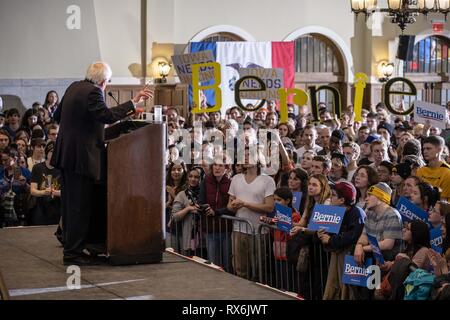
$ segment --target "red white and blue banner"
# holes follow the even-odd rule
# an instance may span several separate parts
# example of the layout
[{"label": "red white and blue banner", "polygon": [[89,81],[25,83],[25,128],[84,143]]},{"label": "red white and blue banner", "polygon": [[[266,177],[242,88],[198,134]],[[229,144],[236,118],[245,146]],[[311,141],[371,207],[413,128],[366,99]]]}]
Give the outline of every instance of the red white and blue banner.
[{"label": "red white and blue banner", "polygon": [[[235,105],[234,88],[236,81],[240,79],[239,69],[244,68],[279,68],[283,70],[284,88],[293,88],[295,75],[294,64],[294,55],[295,51],[294,42],[289,42],[190,42],[190,53],[208,50],[212,51],[215,61],[221,65],[221,83],[220,88],[222,91],[222,111]],[[215,105],[215,94],[213,90],[206,90],[205,93],[208,105]],[[254,103],[255,100],[242,99],[243,104]],[[202,83],[203,85],[213,83],[212,81],[208,83]]]}]

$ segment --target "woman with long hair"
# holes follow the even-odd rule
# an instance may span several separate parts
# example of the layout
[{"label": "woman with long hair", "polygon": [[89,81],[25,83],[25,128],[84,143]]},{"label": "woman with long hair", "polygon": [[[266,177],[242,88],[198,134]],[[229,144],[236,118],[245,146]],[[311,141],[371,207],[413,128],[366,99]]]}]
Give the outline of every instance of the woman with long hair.
[{"label": "woman with long hair", "polygon": [[49,113],[50,117],[53,117],[53,114],[56,110],[58,106],[59,102],[59,97],[56,91],[52,90],[48,92],[47,92],[43,106]]},{"label": "woman with long hair", "polygon": [[23,114],[20,130],[26,131],[30,136],[32,132],[32,128],[37,124],[41,125],[42,127],[42,123],[40,121],[39,112],[33,109],[29,109]]},{"label": "woman with long hair", "polygon": [[367,194],[367,190],[372,186],[378,183],[379,179],[377,171],[373,167],[365,165],[361,165],[363,166],[359,166],[354,175],[352,181],[357,191],[357,197],[356,206],[363,208],[365,205],[365,201]]},{"label": "woman with long hair", "polygon": [[199,168],[191,168],[188,173],[188,182],[185,190],[182,191],[177,194],[174,200],[172,208],[172,218],[174,222],[182,222],[181,253],[189,256],[196,255],[196,252],[199,247],[199,236],[200,232],[198,214],[200,209],[199,202],[201,177],[202,173]]},{"label": "woman with long hair", "polygon": [[425,182],[421,182],[416,185],[412,187],[411,191],[408,197],[411,202],[420,208],[427,212],[435,205],[437,200],[439,200],[439,193],[438,189],[434,188],[429,184]]},{"label": "woman with long hair", "polygon": [[[432,263],[430,256],[431,249],[429,228],[427,224],[420,220],[413,220],[412,222],[406,223],[402,231],[402,238],[404,246],[403,252],[398,254],[397,255],[394,261],[387,261],[382,265],[380,267],[382,271],[388,273],[385,277],[381,286],[381,290],[376,290],[375,294],[375,298],[379,300],[386,299],[395,300],[403,298],[405,293],[405,288],[403,283],[409,273],[400,273],[399,271],[404,263],[409,261],[416,267],[425,270],[430,270]],[[388,272],[392,270],[389,274]]]},{"label": "woman with long hair", "polygon": [[290,171],[288,177],[288,188],[289,188],[291,192],[300,192],[302,193],[302,197],[300,205],[299,212],[303,212],[305,205],[306,198],[307,194],[308,182],[308,173],[304,170],[300,168],[296,168],[296,169]]},{"label": "woman with long hair", "polygon": [[[331,191],[328,180],[325,175],[319,174],[315,174],[310,176],[308,180],[307,194],[305,206],[302,217],[299,224],[299,227],[306,228],[315,205],[320,204],[329,205],[331,202]],[[294,226],[294,230],[295,228],[298,226]]]},{"label": "woman with long hair", "polygon": [[182,160],[178,163],[171,163],[168,168],[166,178],[166,231],[168,234],[166,237],[166,246],[171,247],[178,251],[179,249],[179,237],[181,234],[181,224],[175,223],[171,220],[171,215],[173,202],[177,194],[185,188],[187,177],[187,169],[185,164]]},{"label": "woman with long hair", "polygon": [[306,229],[313,211],[315,204],[331,205],[331,191],[328,180],[325,175],[319,174],[315,174],[309,177],[306,202],[304,211],[299,223],[294,223],[290,235],[300,239],[297,240],[301,243],[300,248],[297,269],[300,273],[299,278],[299,291],[302,296],[307,299],[321,299],[322,297],[325,284],[323,280],[327,278],[327,268],[323,267],[327,259],[326,254],[322,248],[320,241],[316,233]]}]

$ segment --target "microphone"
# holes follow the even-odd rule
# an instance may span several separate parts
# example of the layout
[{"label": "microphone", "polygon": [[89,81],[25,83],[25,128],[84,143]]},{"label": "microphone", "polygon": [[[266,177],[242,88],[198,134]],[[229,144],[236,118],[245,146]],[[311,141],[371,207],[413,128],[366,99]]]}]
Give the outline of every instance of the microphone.
[{"label": "microphone", "polygon": [[[138,127],[131,117],[135,112],[138,113],[142,113],[144,110],[141,108],[136,108],[136,110],[134,112],[133,110],[128,113],[127,113],[126,117],[121,120],[120,122],[128,122],[130,125],[132,127],[130,128],[135,130],[139,128]],[[119,105],[120,104],[111,91],[110,90],[107,94]]]},{"label": "microphone", "polygon": [[109,91],[108,94],[117,104],[117,105],[121,104],[119,102],[115,97],[111,91]]}]

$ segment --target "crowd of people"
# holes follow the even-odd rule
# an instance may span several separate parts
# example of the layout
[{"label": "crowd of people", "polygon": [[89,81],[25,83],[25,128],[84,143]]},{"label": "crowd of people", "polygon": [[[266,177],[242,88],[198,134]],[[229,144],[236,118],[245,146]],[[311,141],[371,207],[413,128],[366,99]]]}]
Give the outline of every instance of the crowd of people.
[{"label": "crowd of people", "polygon": [[[192,114],[185,120],[174,107],[165,109],[168,127],[167,172],[167,245],[186,255],[200,255],[225,269],[245,278],[257,279],[269,259],[288,270],[283,281],[297,283],[288,289],[307,299],[407,299],[413,296],[411,285],[406,285],[409,276],[415,277],[420,269],[433,276],[428,298],[445,299],[450,298],[450,252],[446,226],[450,216],[450,168],[449,163],[450,117],[444,129],[415,122],[413,115],[399,116],[389,113],[382,102],[371,110],[362,110],[362,121],[355,121],[352,106],[347,108],[340,119],[333,115],[324,103],[319,104],[320,121],[315,121],[307,106],[288,105],[288,122],[279,123],[280,116],[275,103],[270,102],[254,112],[244,112],[237,105],[222,112]],[[372,248],[367,235],[376,236],[385,263],[380,264],[382,284],[376,290],[344,284],[342,280],[345,256],[350,254],[359,265],[363,265],[366,258],[372,257]],[[314,232],[307,229],[315,204],[345,207],[345,215],[338,234],[330,234],[322,230]],[[261,228],[274,222],[273,215],[276,202],[291,207],[293,212],[293,227],[289,233]],[[405,198],[428,214],[428,221],[403,219],[396,207],[400,198]],[[430,231],[441,230],[443,240],[436,252],[431,247]],[[280,166],[275,166],[265,155],[270,153],[270,144],[276,144]],[[244,162],[227,148],[242,142],[245,152]],[[269,254],[256,253],[255,243],[259,241],[269,242]],[[292,208],[293,192],[303,192],[299,209]],[[261,139],[262,129],[271,129],[269,147]],[[321,289],[319,281],[320,277],[326,279]],[[445,106],[450,111],[450,102]],[[281,284],[279,289],[287,289]]]},{"label": "crowd of people", "polygon": [[[237,105],[222,112],[191,114],[185,120],[173,106],[163,109],[168,127],[166,197],[167,245],[186,255],[199,255],[230,272],[249,279],[262,280],[284,290],[294,291],[306,299],[405,299],[412,296],[408,278],[421,270],[434,277],[427,298],[446,299],[450,298],[450,241],[446,227],[450,218],[450,168],[449,163],[450,117],[445,129],[415,122],[413,116],[397,116],[389,113],[381,102],[372,111],[362,110],[362,121],[355,121],[352,106],[347,108],[340,119],[333,115],[324,103],[319,104],[320,121],[315,121],[307,106],[288,105],[288,120],[282,124],[276,103],[270,102],[254,112],[244,112]],[[46,95],[44,104],[36,103],[22,115],[13,107],[0,114],[0,182],[1,202],[0,227],[60,224],[61,214],[60,192],[61,173],[50,164],[59,126],[53,118],[60,99],[54,90]],[[343,284],[344,257],[350,255],[362,266],[366,258],[372,257],[372,248],[367,235],[376,236],[384,261],[380,266],[383,283],[375,290]],[[307,228],[316,204],[345,207],[345,215],[338,234],[331,234],[321,230],[314,232]],[[428,214],[428,221],[405,221],[395,207],[402,196]],[[293,226],[289,233],[273,229],[275,203],[291,208]],[[260,276],[270,264],[287,272],[276,275],[281,284]],[[431,249],[431,230],[441,230],[443,241]],[[257,242],[268,244],[269,254],[257,253]],[[226,148],[243,145],[243,159]],[[299,208],[294,208],[293,201],[295,192],[302,192]],[[272,162],[274,149],[279,165]],[[326,279],[321,288],[318,278]],[[56,234],[61,239],[61,226]],[[261,140],[261,131],[267,139]],[[450,102],[445,106],[450,111]]]},{"label": "crowd of people", "polygon": [[[60,172],[50,164],[59,128],[58,124],[52,119],[59,102],[58,94],[54,91],[48,91],[43,104],[37,102],[33,104],[32,108],[26,110],[22,116],[16,108],[9,108],[5,105],[0,115],[0,152],[1,156],[0,177],[0,227],[46,225],[59,224],[61,216],[60,207]],[[61,229],[58,227],[57,236],[61,236]]]}]

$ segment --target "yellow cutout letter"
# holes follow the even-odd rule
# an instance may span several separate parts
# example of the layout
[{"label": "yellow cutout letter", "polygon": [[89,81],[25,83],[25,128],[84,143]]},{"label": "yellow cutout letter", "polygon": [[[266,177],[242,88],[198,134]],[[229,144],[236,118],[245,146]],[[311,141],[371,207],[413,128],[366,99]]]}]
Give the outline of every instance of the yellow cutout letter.
[{"label": "yellow cutout letter", "polygon": [[354,121],[361,122],[362,120],[362,107],[364,94],[364,90],[366,86],[366,84],[369,80],[368,76],[364,73],[357,73],[355,76],[354,86],[355,88],[354,108],[355,117]]},{"label": "yellow cutout letter", "polygon": [[288,95],[294,94],[293,100],[295,105],[300,106],[302,106],[306,104],[307,104],[309,97],[308,95],[304,90],[296,88],[288,88],[290,89],[280,88],[282,89],[278,89],[278,91],[280,99],[280,119],[279,123],[287,123],[288,119],[288,115],[287,98]]},{"label": "yellow cutout letter", "polygon": [[[193,95],[193,99],[195,106],[192,110],[192,113],[216,112],[221,110],[222,102],[222,97],[221,90],[219,87],[221,83],[221,73],[220,64],[216,62],[207,62],[209,63],[195,64],[192,65],[192,77]],[[208,89],[213,89],[215,92],[215,97],[216,103],[214,107],[202,109],[200,103],[200,90],[206,90]],[[214,68],[214,82],[212,85],[202,86],[199,85],[200,80],[199,77],[200,72],[200,68],[206,68],[210,67]]]}]

